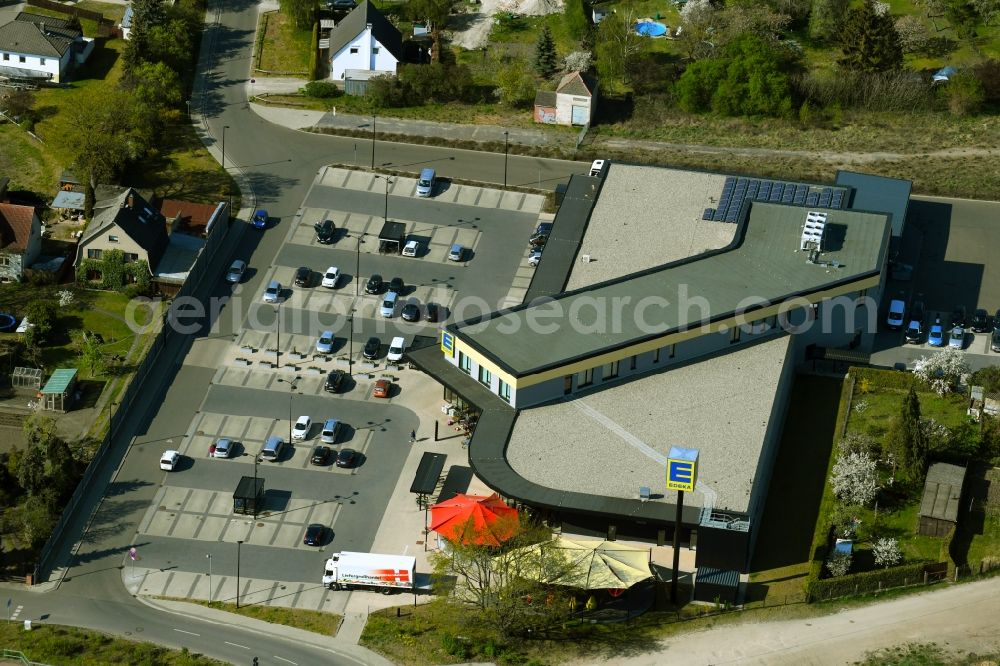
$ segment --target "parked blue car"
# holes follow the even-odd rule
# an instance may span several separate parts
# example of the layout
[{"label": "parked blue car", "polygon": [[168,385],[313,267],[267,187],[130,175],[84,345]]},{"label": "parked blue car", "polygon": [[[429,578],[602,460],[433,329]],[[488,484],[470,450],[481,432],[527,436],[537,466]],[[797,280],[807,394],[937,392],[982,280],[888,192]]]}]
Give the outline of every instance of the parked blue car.
[{"label": "parked blue car", "polygon": [[253,226],[258,229],[262,229],[266,228],[269,218],[267,211],[264,209],[257,209],[254,213],[252,221]]},{"label": "parked blue car", "polygon": [[945,343],[944,337],[943,328],[940,318],[937,318],[935,322],[931,327],[928,336],[928,345],[935,347],[943,347]]}]

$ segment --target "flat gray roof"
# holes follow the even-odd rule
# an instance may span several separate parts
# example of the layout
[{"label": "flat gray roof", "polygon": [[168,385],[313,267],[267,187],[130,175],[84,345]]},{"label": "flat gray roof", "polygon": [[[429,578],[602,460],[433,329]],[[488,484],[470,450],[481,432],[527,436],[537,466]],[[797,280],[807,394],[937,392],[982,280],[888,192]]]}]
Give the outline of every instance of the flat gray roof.
[{"label": "flat gray roof", "polygon": [[592,258],[588,264],[578,260],[573,265],[565,290],[575,290],[727,246],[734,238],[737,225],[701,220],[704,208],[716,204],[726,179],[725,175],[610,162],[578,253]]},{"label": "flat gray roof", "polygon": [[635,499],[641,486],[651,487],[653,493],[666,496],[649,501],[673,505],[677,494],[665,491],[665,460],[671,446],[700,449],[699,488],[685,495],[685,505],[746,512],[767,428],[767,414],[771,413],[791,337],[783,334],[776,338],[664,371],[577,396],[572,400],[519,411],[505,454],[512,469],[530,482],[552,489],[616,498]]},{"label": "flat gray roof", "polygon": [[[749,212],[729,247],[565,294],[545,302],[524,304],[486,320],[471,320],[450,326],[468,343],[514,376],[523,376],[624,347],[677,330],[685,330],[729,315],[762,299],[773,304],[880,273],[888,244],[888,219],[886,214],[827,209],[827,226],[821,262],[839,262],[839,267],[808,263],[806,251],[800,250],[801,232],[810,208],[748,201]],[[640,246],[646,239],[638,235],[630,241]]]}]

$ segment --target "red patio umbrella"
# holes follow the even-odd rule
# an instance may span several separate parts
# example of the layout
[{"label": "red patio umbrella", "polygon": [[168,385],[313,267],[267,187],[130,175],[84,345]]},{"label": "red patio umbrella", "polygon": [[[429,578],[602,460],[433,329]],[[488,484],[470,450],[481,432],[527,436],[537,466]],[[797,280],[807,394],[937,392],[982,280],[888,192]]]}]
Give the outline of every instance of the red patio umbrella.
[{"label": "red patio umbrella", "polygon": [[481,545],[487,544],[496,546],[513,536],[516,529],[517,510],[506,505],[496,493],[489,496],[466,495],[459,493],[450,499],[431,506],[431,521],[430,528],[451,541]]}]

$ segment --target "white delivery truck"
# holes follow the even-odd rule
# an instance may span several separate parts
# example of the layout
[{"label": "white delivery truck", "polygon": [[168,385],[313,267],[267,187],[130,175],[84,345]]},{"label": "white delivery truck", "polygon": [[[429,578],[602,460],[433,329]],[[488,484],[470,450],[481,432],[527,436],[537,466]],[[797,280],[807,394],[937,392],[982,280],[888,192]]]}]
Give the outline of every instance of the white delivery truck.
[{"label": "white delivery truck", "polygon": [[415,587],[415,557],[369,553],[345,552],[333,553],[326,562],[322,583],[333,590],[367,589],[380,591],[386,595],[396,591],[413,591]]}]

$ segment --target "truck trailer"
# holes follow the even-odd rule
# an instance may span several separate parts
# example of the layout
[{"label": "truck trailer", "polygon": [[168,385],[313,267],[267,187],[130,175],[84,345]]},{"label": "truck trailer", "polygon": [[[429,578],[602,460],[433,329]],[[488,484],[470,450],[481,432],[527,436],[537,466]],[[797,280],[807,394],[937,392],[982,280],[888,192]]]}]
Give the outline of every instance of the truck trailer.
[{"label": "truck trailer", "polygon": [[352,552],[333,553],[326,562],[322,583],[333,590],[367,589],[380,591],[386,594],[398,591],[413,591],[415,587],[415,557],[407,556]]}]

